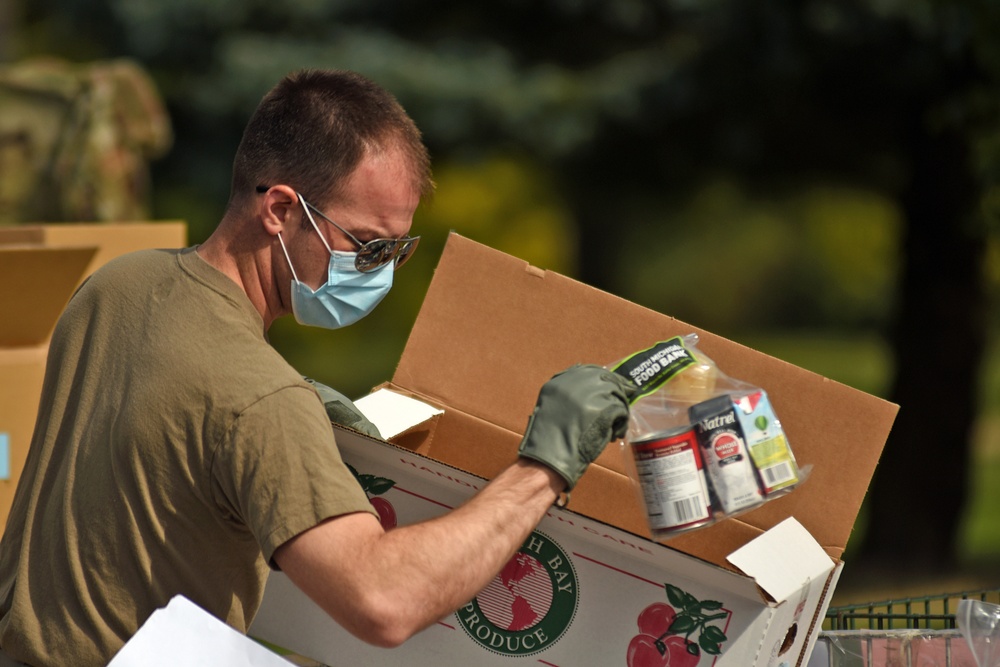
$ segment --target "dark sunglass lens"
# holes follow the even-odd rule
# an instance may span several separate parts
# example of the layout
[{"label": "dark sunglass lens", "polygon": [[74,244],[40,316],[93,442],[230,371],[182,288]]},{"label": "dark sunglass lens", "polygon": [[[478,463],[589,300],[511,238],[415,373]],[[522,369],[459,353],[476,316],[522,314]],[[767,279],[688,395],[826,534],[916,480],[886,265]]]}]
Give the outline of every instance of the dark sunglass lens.
[{"label": "dark sunglass lens", "polygon": [[396,241],[385,239],[378,239],[364,244],[357,254],[355,264],[356,268],[361,272],[370,272],[376,270],[390,261],[393,258]]},{"label": "dark sunglass lens", "polygon": [[400,239],[377,239],[364,244],[357,254],[355,261],[355,266],[357,270],[364,273],[373,271],[394,260],[396,268],[401,266],[412,254],[420,237]]}]

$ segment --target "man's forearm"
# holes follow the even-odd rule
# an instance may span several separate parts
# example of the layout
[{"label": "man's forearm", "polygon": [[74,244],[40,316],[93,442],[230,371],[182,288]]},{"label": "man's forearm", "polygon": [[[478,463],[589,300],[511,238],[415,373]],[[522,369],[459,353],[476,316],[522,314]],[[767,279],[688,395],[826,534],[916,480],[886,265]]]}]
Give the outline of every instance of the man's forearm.
[{"label": "man's forearm", "polygon": [[[486,586],[515,553],[555,501],[565,482],[546,467],[520,460],[505,471],[482,491],[456,510],[432,521],[388,533],[383,539],[387,558],[399,558],[396,562],[387,561],[385,569],[397,576],[397,586],[415,597],[405,601],[407,606],[424,607],[423,614],[429,624],[460,607]],[[426,588],[405,585],[410,578],[422,579]],[[420,561],[414,559],[419,553]]]},{"label": "man's forearm", "polygon": [[629,421],[628,401],[637,389],[629,380],[596,365],[576,365],[556,375],[543,385],[519,450],[519,459],[465,504],[435,519],[385,533],[372,515],[359,513],[331,519],[291,540],[276,551],[275,558],[288,575],[339,623],[361,639],[380,645],[394,646],[461,606],[481,591],[511,558],[564,488],[571,488],[611,439],[623,437]]},{"label": "man's forearm", "polygon": [[458,608],[481,591],[518,549],[556,499],[566,482],[547,467],[521,458],[466,503],[441,517],[384,533],[371,515],[353,515],[332,519],[288,542],[274,556],[284,571],[336,620],[358,637],[375,644],[394,646]]}]

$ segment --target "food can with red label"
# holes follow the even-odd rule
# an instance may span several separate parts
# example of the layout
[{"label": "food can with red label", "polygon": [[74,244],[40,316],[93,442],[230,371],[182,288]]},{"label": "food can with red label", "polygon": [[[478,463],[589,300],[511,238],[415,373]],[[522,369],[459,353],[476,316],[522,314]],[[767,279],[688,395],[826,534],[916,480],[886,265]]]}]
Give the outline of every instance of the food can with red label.
[{"label": "food can with red label", "polygon": [[701,457],[695,435],[691,425],[653,434],[631,442],[631,446],[646,507],[650,527],[655,536],[662,537],[702,526],[712,521],[712,508]]}]

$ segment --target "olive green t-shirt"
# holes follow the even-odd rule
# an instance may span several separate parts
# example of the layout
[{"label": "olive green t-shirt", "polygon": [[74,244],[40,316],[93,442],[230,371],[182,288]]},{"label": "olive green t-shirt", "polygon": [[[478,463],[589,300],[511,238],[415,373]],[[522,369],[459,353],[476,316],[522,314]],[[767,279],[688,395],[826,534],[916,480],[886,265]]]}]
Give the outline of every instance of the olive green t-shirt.
[{"label": "olive green t-shirt", "polygon": [[243,291],[191,249],[141,251],[114,260],[93,275],[70,301],[52,337],[37,425],[0,548],[0,646],[12,657],[38,667],[105,665],[153,611],[180,593],[242,632],[258,610],[271,557],[280,544],[329,517],[374,509],[338,454],[331,425],[318,395],[265,340],[262,320]]}]

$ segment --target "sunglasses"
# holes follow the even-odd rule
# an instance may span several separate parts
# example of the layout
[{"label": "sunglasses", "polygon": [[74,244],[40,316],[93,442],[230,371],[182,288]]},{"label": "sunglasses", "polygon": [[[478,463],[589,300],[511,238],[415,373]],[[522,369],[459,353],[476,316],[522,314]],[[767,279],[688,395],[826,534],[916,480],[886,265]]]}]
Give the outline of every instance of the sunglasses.
[{"label": "sunglasses", "polygon": [[[420,237],[380,238],[366,242],[362,242],[349,232],[324,214],[317,208],[305,200],[300,194],[296,193],[309,214],[309,209],[342,232],[347,237],[358,247],[354,263],[357,270],[362,273],[372,272],[391,262],[395,264],[395,268],[402,266],[412,255],[418,244]],[[260,194],[266,193],[270,186],[256,186],[256,191]]]}]

